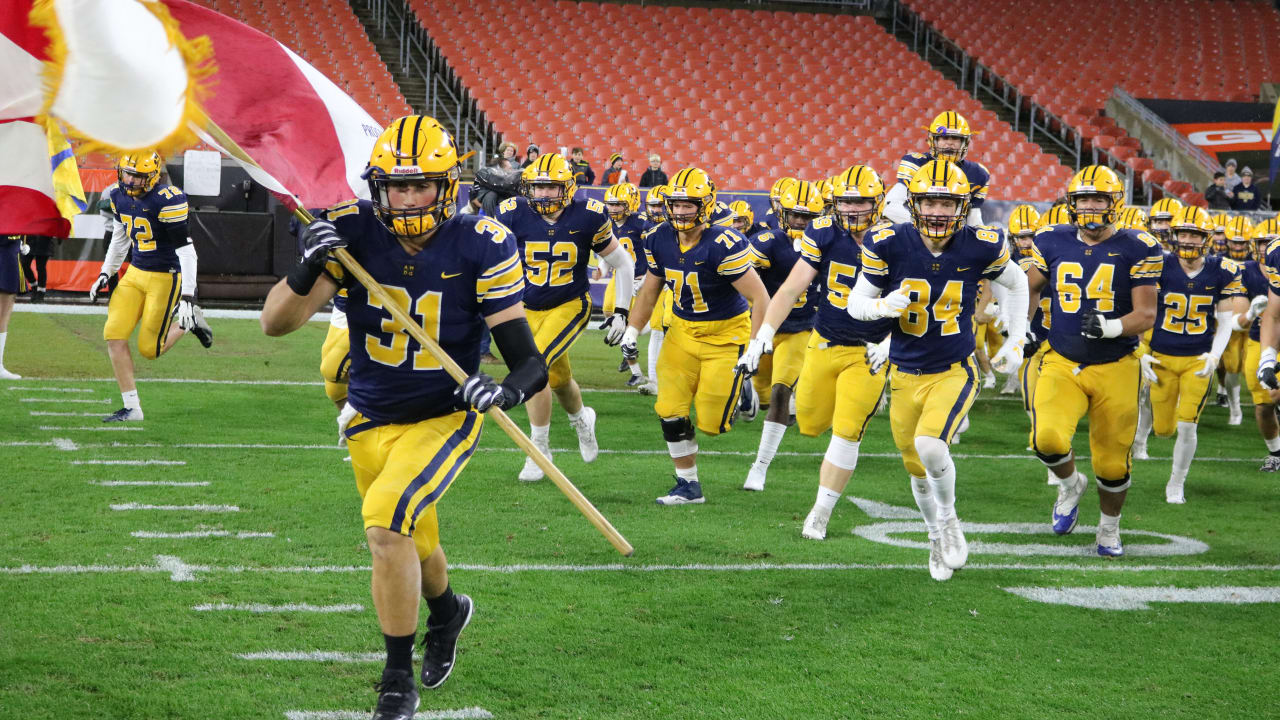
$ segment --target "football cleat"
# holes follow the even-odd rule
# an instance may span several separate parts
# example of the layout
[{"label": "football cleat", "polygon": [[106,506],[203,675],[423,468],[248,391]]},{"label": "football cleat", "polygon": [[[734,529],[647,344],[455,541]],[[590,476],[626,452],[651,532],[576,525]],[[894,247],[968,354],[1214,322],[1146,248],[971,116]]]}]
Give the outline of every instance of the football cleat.
[{"label": "football cleat", "polygon": [[194,335],[206,349],[211,347],[213,343],[213,331],[204,316],[203,310],[197,305],[192,304],[193,324],[191,328],[185,328]]},{"label": "football cleat", "polygon": [[968,555],[968,546],[957,516],[952,516],[943,522],[941,530],[941,549],[943,562],[949,568],[953,570],[962,568],[966,564]]},{"label": "football cleat", "polygon": [[658,391],[656,382],[651,380],[642,385],[638,388],[639,394],[646,395],[656,396]]},{"label": "football cleat", "polygon": [[1107,530],[1100,526],[1096,532],[1097,554],[1103,557],[1120,557],[1124,555],[1123,547],[1121,542],[1118,528],[1111,530]]},{"label": "football cleat", "polygon": [[618,368],[618,372],[621,373],[628,372],[629,366],[626,359],[622,359]]},{"label": "football cleat", "polygon": [[1260,471],[1265,472],[1275,472],[1280,471],[1280,456],[1269,455],[1264,460],[1264,462],[1260,468]]},{"label": "football cleat", "polygon": [[102,422],[116,422],[141,421],[145,418],[140,408],[121,408],[110,415],[102,418]]},{"label": "football cleat", "polygon": [[751,422],[755,420],[758,415],[760,408],[760,399],[750,382],[744,380],[743,387],[738,408],[738,418],[746,422]]},{"label": "football cleat", "polygon": [[1132,446],[1132,458],[1135,459],[1145,460],[1150,459],[1147,449],[1147,445],[1146,442],[1140,442],[1135,441]]},{"label": "football cleat", "polygon": [[805,519],[801,534],[803,538],[814,540],[824,540],[826,536],[830,515],[829,511],[825,512],[815,507],[809,513]]},{"label": "football cleat", "polygon": [[474,603],[468,595],[458,593],[456,597],[458,605],[457,611],[449,623],[434,627],[428,618],[427,633],[423,641],[424,648],[420,676],[423,686],[428,689],[434,689],[442,685],[452,672],[456,657],[457,641],[463,629],[469,624],[474,612]]},{"label": "football cleat", "polygon": [[[543,471],[531,457],[526,457],[525,463],[519,474],[518,479],[523,482],[535,482],[541,480],[544,476]],[[535,440],[534,444],[548,459],[552,458],[549,441],[541,442]]]},{"label": "football cleat", "polygon": [[982,383],[982,389],[996,389],[996,376],[994,372],[986,374]]},{"label": "football cleat", "polygon": [[380,682],[374,686],[380,694],[371,720],[412,720],[419,705],[419,697],[410,671],[385,669]]},{"label": "football cleat", "polygon": [[1180,481],[1176,482],[1171,479],[1166,486],[1166,502],[1170,504],[1185,504],[1184,483]]},{"label": "football cleat", "polygon": [[627,387],[635,388],[645,386],[648,380],[641,374],[633,374],[626,383]]},{"label": "football cleat", "polygon": [[0,379],[7,380],[14,380],[21,379],[21,376],[6,369],[0,366]]},{"label": "football cleat", "polygon": [[743,490],[754,491],[763,491],[766,481],[767,466],[761,466],[757,463],[753,462],[749,470],[748,476],[743,486]]},{"label": "football cleat", "polygon": [[930,552],[928,564],[929,571],[932,578],[937,581],[945,581],[951,579],[953,572],[952,568],[948,567],[943,560],[942,543],[940,539],[930,539]]},{"label": "football cleat", "polygon": [[700,504],[705,502],[699,481],[689,482],[677,476],[677,483],[666,495],[656,499],[656,504],[667,506],[690,504]]},{"label": "football cleat", "polygon": [[1242,412],[1237,404],[1232,403],[1229,409],[1228,425],[1233,426],[1238,426],[1242,424],[1242,418],[1243,420]]},{"label": "football cleat", "polygon": [[1078,503],[1088,485],[1087,478],[1081,473],[1077,472],[1073,481],[1061,480],[1059,485],[1058,496],[1051,514],[1052,527],[1054,534],[1065,535],[1070,533],[1075,529],[1078,518]]},{"label": "football cleat", "polygon": [[1228,394],[1222,388],[1218,388],[1215,399],[1215,404],[1220,407],[1228,407],[1229,403]]},{"label": "football cleat", "polygon": [[592,408],[584,406],[581,412],[581,420],[570,422],[578,436],[580,454],[584,462],[588,463],[592,462],[598,457],[599,449],[595,433],[596,413]]},{"label": "football cleat", "polygon": [[1000,390],[1000,395],[1013,395],[1018,393],[1020,388],[1020,382],[1017,373],[1011,373],[1007,378]]}]

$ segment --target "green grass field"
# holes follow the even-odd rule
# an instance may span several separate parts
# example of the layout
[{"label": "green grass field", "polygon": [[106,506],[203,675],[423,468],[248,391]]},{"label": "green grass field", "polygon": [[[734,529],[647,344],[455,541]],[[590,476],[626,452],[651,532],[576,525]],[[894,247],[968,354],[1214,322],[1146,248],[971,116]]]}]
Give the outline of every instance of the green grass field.
[{"label": "green grass field", "polygon": [[[1025,446],[1027,421],[1016,401],[985,392],[971,415],[972,427],[957,447],[959,515],[969,528],[970,565],[945,584],[929,579],[918,520],[877,517],[842,499],[824,542],[803,541],[798,530],[813,501],[825,438],[809,439],[789,430],[763,495],[739,490],[759,440],[760,421],[701,442],[700,473],[708,503],[667,509],[652,502],[671,485],[671,468],[650,399],[623,391],[616,356],[592,331],[573,349],[573,366],[597,412],[601,457],[584,466],[563,413],[557,409],[551,437],[557,463],[637,549],[622,559],[549,482],[517,483],[522,457],[492,423],[473,461],[440,503],[441,531],[455,589],[476,599],[476,618],[461,640],[457,670],[442,689],[423,692],[420,717],[575,718],[1276,718],[1280,704],[1280,530],[1280,478],[1256,471],[1264,450],[1251,423],[1229,429],[1223,408],[1207,409],[1183,507],[1163,502],[1171,441],[1152,439],[1152,460],[1137,463],[1122,526],[1130,556],[1111,562],[1091,555],[1098,500],[1092,488],[1082,503],[1080,531],[1059,539],[1047,528],[1054,492]],[[14,314],[5,365],[27,377],[0,386],[0,528],[0,718],[367,718],[383,647],[368,592],[368,560],[351,471],[335,441],[334,411],[316,380],[322,322],[282,339],[263,338],[254,320],[213,320],[218,343],[208,352],[190,338],[157,362],[137,361],[146,419],[141,430],[104,430],[97,418],[120,405],[101,337],[102,316]],[[915,508],[885,417],[873,419],[848,496]],[[1166,591],[1146,609],[1108,610],[1040,602],[1007,590],[1080,598],[1086,588],[1110,604]],[[111,506],[206,506],[205,510],[115,509]]]}]

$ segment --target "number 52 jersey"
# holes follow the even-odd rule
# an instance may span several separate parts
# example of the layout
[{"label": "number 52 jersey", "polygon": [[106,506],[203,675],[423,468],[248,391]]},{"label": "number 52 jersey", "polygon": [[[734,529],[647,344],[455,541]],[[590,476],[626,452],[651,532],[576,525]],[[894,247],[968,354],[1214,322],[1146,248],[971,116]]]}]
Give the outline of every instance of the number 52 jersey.
[{"label": "number 52 jersey", "polygon": [[547,310],[581,297],[589,291],[588,269],[592,250],[598,252],[606,248],[613,237],[612,224],[602,203],[598,200],[577,198],[568,203],[555,222],[550,222],[531,208],[524,196],[505,199],[499,206],[496,220],[513,232],[524,260],[527,285],[524,296],[525,306],[531,310]]}]

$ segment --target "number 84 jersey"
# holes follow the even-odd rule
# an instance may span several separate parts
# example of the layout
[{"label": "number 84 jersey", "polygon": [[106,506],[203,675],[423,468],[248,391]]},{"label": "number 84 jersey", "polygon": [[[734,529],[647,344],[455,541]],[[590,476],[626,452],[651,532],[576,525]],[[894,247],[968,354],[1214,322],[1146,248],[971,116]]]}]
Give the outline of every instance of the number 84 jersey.
[{"label": "number 84 jersey", "polygon": [[864,278],[885,293],[901,288],[908,296],[911,304],[892,327],[890,361],[901,370],[922,373],[940,372],[972,355],[975,345],[973,317],[979,280],[999,277],[1011,260],[1003,232],[998,228],[977,228],[966,226],[957,231],[941,254],[933,254],[912,224],[904,223],[869,232],[863,247],[861,264]]}]

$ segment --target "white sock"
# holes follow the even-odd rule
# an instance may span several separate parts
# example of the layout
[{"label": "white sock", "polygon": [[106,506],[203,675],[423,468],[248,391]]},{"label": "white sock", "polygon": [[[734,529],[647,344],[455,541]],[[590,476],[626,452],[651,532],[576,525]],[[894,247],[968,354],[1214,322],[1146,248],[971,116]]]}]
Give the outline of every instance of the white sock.
[{"label": "white sock", "polygon": [[944,520],[955,516],[955,489],[956,475],[954,463],[949,461],[940,475],[927,474],[927,479],[932,487],[937,509],[938,517]]},{"label": "white sock", "polygon": [[549,446],[549,425],[539,426],[531,424],[531,428],[530,437],[535,443],[544,446]]},{"label": "white sock", "polygon": [[679,478],[683,479],[687,482],[698,482],[698,478],[696,464],[692,468],[684,469],[676,468],[675,473]]},{"label": "white sock", "polygon": [[1275,452],[1280,451],[1280,434],[1275,437],[1268,439],[1264,438],[1264,441],[1269,452]]},{"label": "white sock", "polygon": [[658,378],[657,371],[657,364],[660,351],[664,338],[665,332],[658,330],[651,330],[647,353],[648,377],[652,382],[656,383]]},{"label": "white sock", "polygon": [[1184,481],[1195,453],[1197,445],[1197,427],[1195,423],[1185,422],[1177,422],[1177,437],[1174,445],[1172,467],[1171,480],[1180,483]]},{"label": "white sock", "polygon": [[913,495],[920,510],[930,538],[935,539],[940,536],[938,521],[938,512],[931,484],[926,478],[919,478],[911,476],[911,486]]},{"label": "white sock", "polygon": [[629,362],[627,365],[630,372],[634,375],[640,375],[641,373],[638,362]]},{"label": "white sock", "polygon": [[1236,373],[1228,373],[1225,377],[1225,381],[1228,391],[1228,400],[1230,411],[1237,414],[1240,410],[1240,374]]},{"label": "white sock", "polygon": [[1121,515],[1111,516],[1104,513],[1100,513],[1099,529],[1103,530],[1117,531]]},{"label": "white sock", "polygon": [[1144,390],[1140,395],[1138,409],[1138,415],[1137,430],[1135,436],[1134,443],[1140,446],[1145,446],[1152,428],[1152,411],[1148,391]]},{"label": "white sock", "polygon": [[755,463],[766,468],[770,465],[780,443],[787,428],[785,424],[768,421],[764,421],[759,447]]},{"label": "white sock", "polygon": [[4,351],[7,338],[7,331],[5,332],[0,332],[0,367],[3,367],[3,363]]},{"label": "white sock", "polygon": [[824,512],[829,515],[836,505],[842,493],[820,486],[818,490],[814,508]]},{"label": "white sock", "polygon": [[139,396],[136,389],[133,391],[122,392],[121,394],[123,402],[125,408],[130,409],[141,409],[140,405]]},{"label": "white sock", "polygon": [[582,419],[584,410],[586,406],[584,404],[577,413],[569,413],[566,411],[568,418],[571,422],[577,423]]}]

